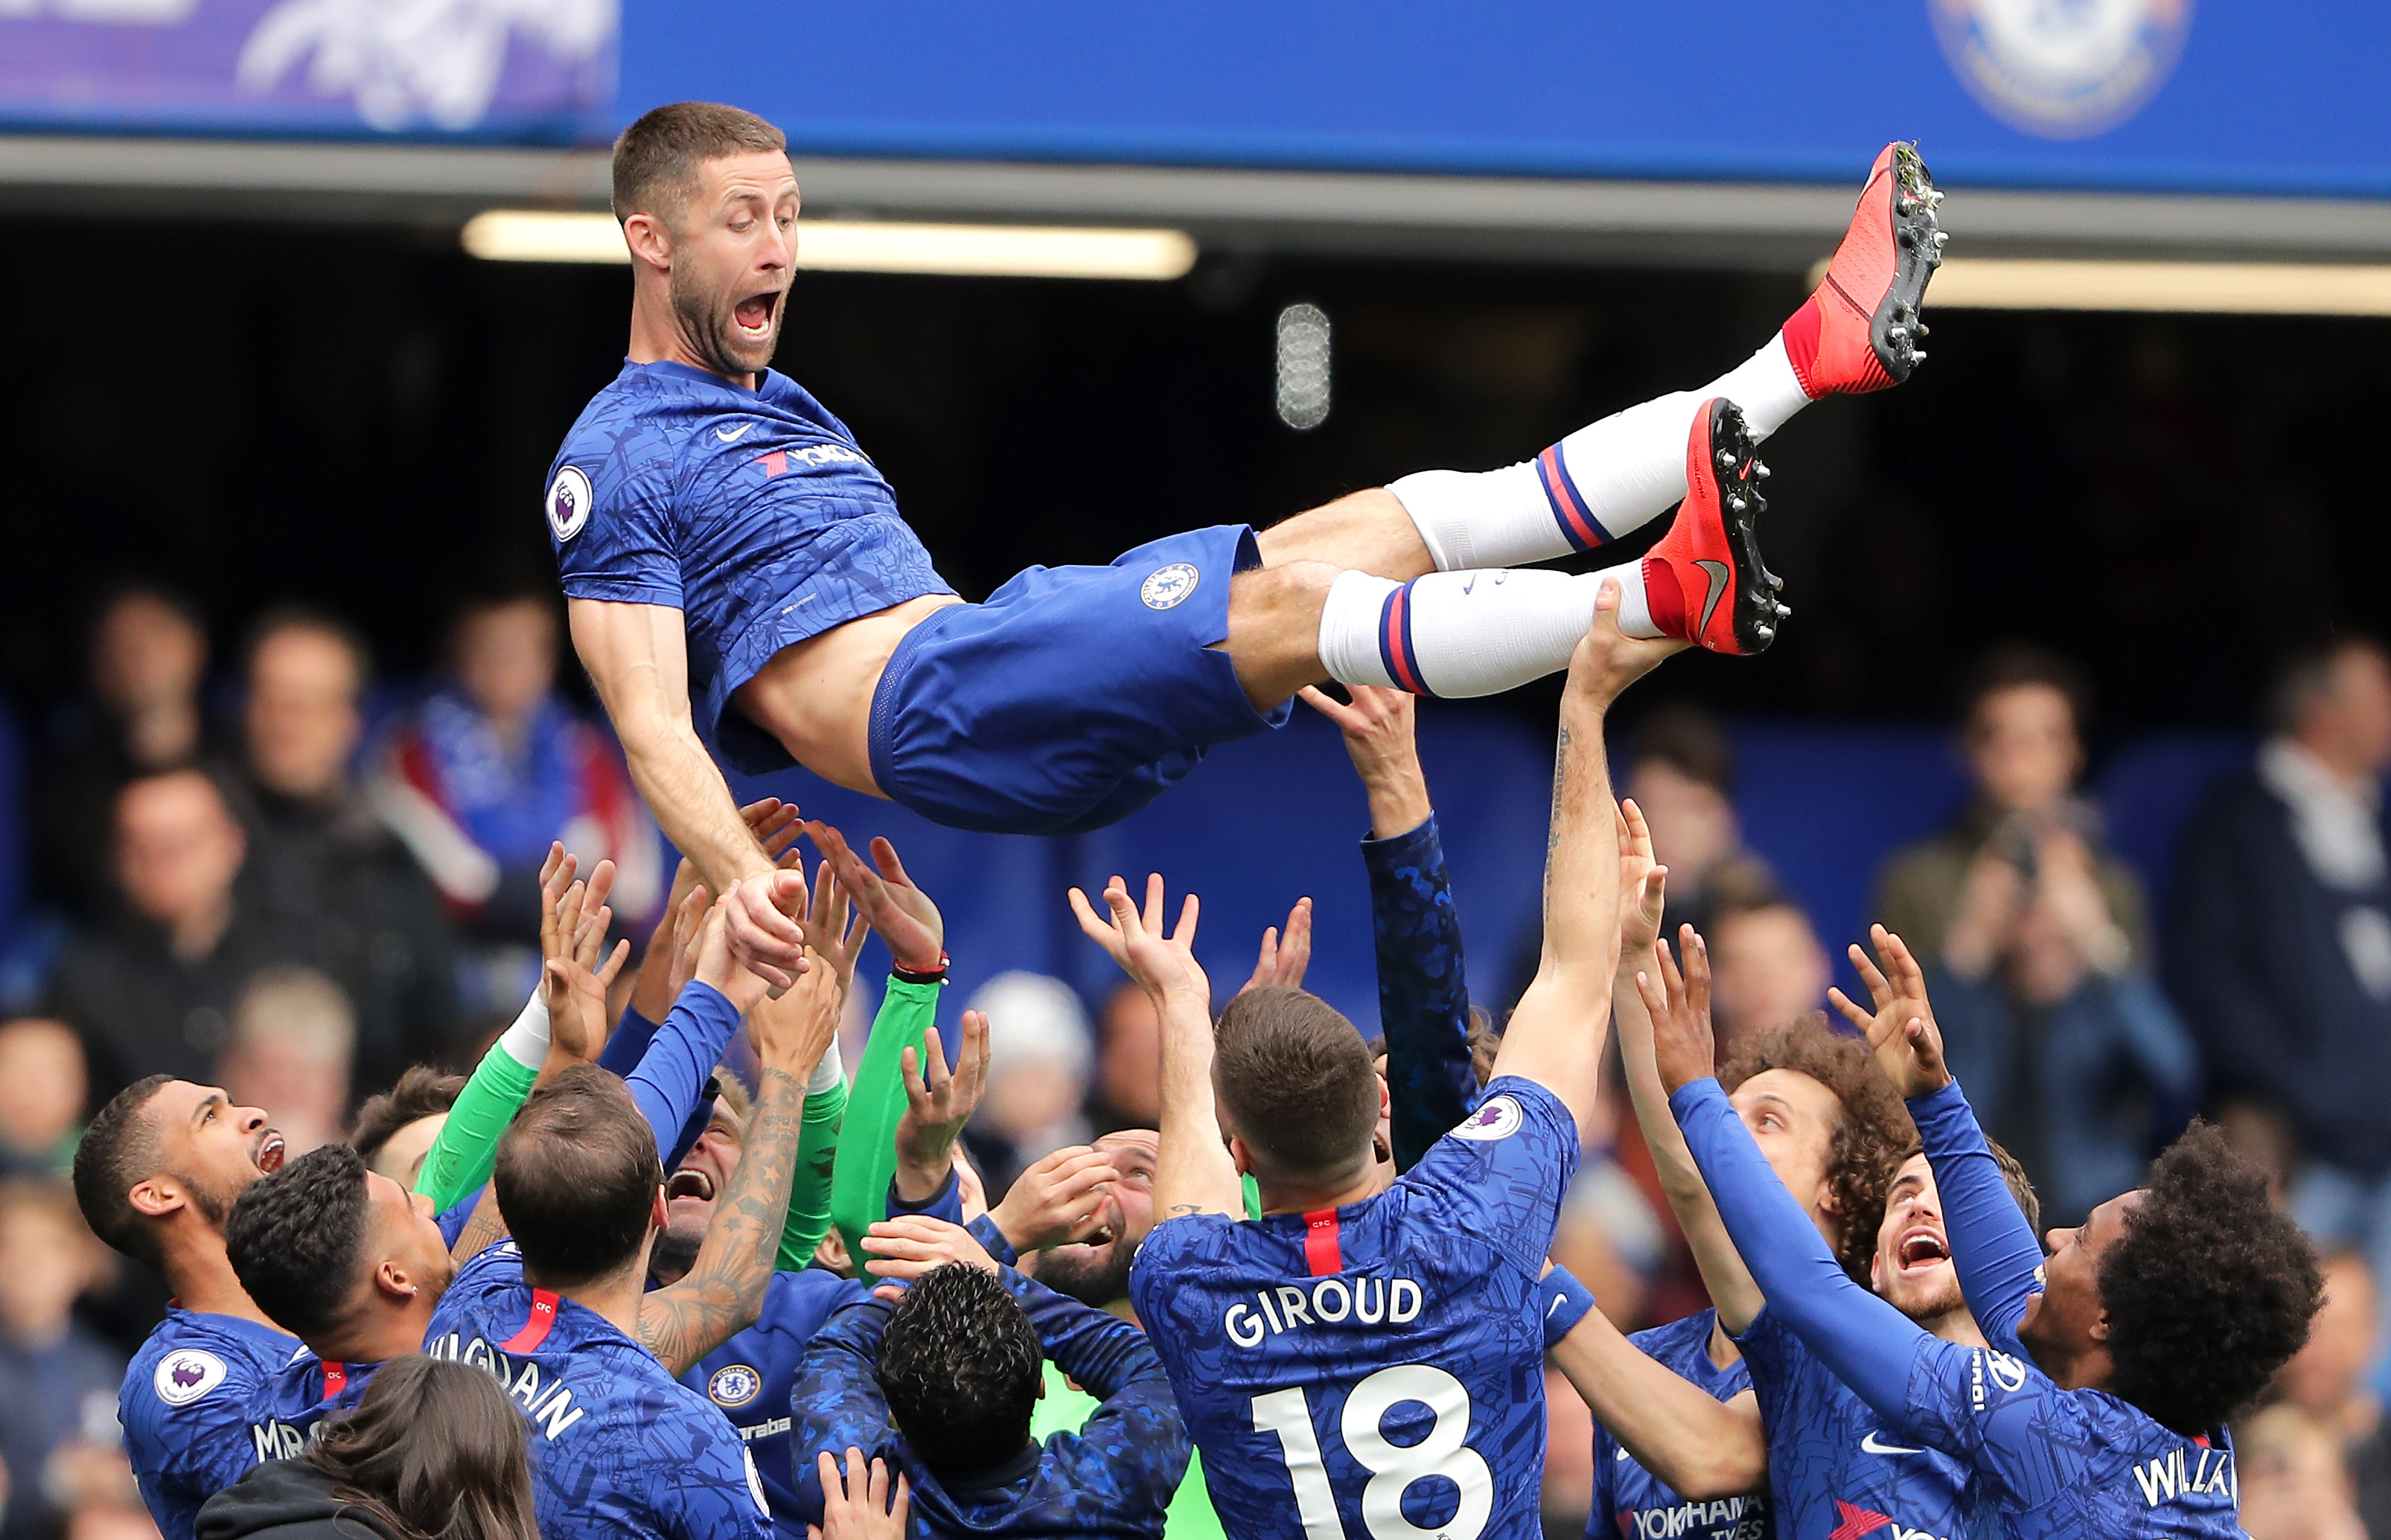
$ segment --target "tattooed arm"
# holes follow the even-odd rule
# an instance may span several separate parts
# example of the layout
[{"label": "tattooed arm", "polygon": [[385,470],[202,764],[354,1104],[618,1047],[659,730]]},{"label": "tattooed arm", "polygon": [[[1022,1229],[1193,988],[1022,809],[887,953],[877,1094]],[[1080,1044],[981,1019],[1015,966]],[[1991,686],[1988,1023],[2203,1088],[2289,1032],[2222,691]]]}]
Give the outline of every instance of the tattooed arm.
[{"label": "tattooed arm", "polygon": [[1610,989],[1620,947],[1620,861],[1617,810],[1611,797],[1603,742],[1606,713],[1622,691],[1685,643],[1626,639],[1617,626],[1619,591],[1605,582],[1597,597],[1593,625],[1572,657],[1561,705],[1544,886],[1543,950],[1538,972],[1514,1013],[1494,1064],[1494,1077],[1517,1075],[1542,1084],[1570,1109],[1583,1137],[1595,1111],[1597,1073],[1609,1024]]},{"label": "tattooed arm", "polygon": [[638,1322],[640,1339],[676,1377],[757,1317],[775,1265],[797,1155],[808,1081],[834,1033],[843,995],[839,970],[816,960],[778,1000],[763,999],[750,1012],[749,1026],[762,1080],[737,1169],[718,1199],[694,1264],[682,1281],[645,1295]]}]

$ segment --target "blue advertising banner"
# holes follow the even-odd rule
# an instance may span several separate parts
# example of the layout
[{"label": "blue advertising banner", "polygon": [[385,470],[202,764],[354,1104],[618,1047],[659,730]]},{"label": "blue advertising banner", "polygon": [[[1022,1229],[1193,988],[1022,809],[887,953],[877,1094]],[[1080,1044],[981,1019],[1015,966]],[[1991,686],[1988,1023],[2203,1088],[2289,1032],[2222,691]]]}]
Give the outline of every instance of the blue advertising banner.
[{"label": "blue advertising banner", "polygon": [[731,100],[767,114],[812,152],[1113,161],[1522,175],[1847,181],[1888,137],[1916,137],[1945,181],[2022,186],[2391,195],[2391,6],[2348,0],[1480,0],[1467,6],[1409,0],[1045,0],[1004,6],[979,0],[884,0],[836,6],[770,0],[628,0],[621,115],[683,97]]},{"label": "blue advertising banner", "polygon": [[0,0],[0,124],[67,130],[305,135],[423,134],[565,144],[612,134],[618,0]]},{"label": "blue advertising banner", "polygon": [[1945,182],[2032,187],[2391,196],[2391,6],[2330,0],[1716,0],[1701,5],[1596,0],[1480,0],[1467,7],[1404,0],[1034,0],[1023,6],[964,0],[0,0],[0,127],[599,143],[646,107],[688,97],[737,101],[780,122],[801,152],[1536,175],[1846,182],[1887,137],[1917,137]]}]

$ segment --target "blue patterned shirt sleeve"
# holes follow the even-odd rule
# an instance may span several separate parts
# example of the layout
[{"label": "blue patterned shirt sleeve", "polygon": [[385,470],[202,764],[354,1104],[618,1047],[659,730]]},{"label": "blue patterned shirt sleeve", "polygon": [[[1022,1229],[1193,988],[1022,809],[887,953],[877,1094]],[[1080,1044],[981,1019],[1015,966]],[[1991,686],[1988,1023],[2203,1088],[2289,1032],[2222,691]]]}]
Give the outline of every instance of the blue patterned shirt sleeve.
[{"label": "blue patterned shirt sleeve", "polygon": [[1051,1435],[1046,1457],[1073,1467],[1072,1488],[1105,1495],[1107,1511],[1148,1509],[1159,1518],[1185,1474],[1192,1445],[1161,1363],[1142,1329],[1116,1316],[1061,1295],[1008,1268],[999,1275],[1027,1314],[1050,1361],[1102,1404],[1077,1432]]},{"label": "blue patterned shirt sleeve", "polygon": [[1364,839],[1361,847],[1370,884],[1380,1015],[1388,1055],[1393,1154],[1398,1171],[1408,1170],[1475,1106],[1479,1095],[1468,1046],[1469,1002],[1459,923],[1436,820],[1432,814],[1416,828],[1387,839]]}]

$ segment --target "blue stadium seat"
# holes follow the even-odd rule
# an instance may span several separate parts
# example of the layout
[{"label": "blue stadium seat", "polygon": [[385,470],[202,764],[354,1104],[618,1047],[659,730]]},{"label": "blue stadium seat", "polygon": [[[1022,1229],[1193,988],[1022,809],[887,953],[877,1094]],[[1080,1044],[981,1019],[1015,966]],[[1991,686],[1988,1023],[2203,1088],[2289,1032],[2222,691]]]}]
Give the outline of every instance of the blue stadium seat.
[{"label": "blue stadium seat", "polygon": [[2257,740],[2249,733],[2167,732],[2142,737],[2107,757],[2097,778],[2097,794],[2107,822],[2106,837],[2111,851],[2139,874],[2151,899],[2153,923],[2165,912],[2178,831],[2212,785],[2226,775],[2249,765]]}]

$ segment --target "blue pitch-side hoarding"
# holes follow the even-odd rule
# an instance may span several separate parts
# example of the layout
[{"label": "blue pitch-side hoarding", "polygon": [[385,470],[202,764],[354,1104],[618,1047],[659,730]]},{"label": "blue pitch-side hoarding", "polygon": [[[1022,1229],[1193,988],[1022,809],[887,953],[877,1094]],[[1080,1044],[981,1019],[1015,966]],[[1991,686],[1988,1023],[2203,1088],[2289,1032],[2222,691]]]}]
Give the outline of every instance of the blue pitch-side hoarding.
[{"label": "blue pitch-side hoarding", "polygon": [[2268,0],[1715,0],[1703,5],[1594,0],[1482,0],[1465,7],[1396,0],[1055,0],[1008,6],[979,0],[0,0],[0,120],[29,127],[597,141],[645,107],[691,95],[736,101],[769,115],[808,152],[1526,175],[1842,181],[1887,136],[1918,136],[1945,181],[2028,186],[2391,196],[2391,6]]}]

